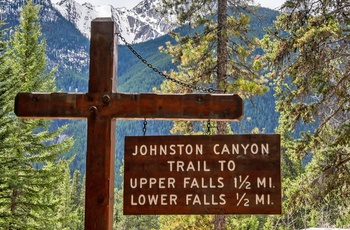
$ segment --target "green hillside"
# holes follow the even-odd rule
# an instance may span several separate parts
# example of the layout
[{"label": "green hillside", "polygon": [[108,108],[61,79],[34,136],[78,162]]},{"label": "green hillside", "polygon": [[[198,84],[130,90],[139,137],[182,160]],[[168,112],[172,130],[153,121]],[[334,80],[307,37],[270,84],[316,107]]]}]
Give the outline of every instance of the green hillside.
[{"label": "green hillside", "polygon": [[[70,23],[65,20],[59,13],[49,6],[46,6],[41,9],[41,17],[43,33],[47,43],[47,52],[49,68],[57,67],[56,78],[56,84],[58,89],[63,92],[86,92],[88,87],[89,41]],[[118,48],[118,76],[117,80],[118,92],[127,93],[135,93],[152,92],[152,88],[158,88],[165,78],[151,69],[140,60],[136,55],[131,52],[125,44],[120,44]],[[232,128],[235,133],[250,133],[254,128],[258,128],[262,132],[269,133],[273,133],[277,123],[277,115],[274,110],[275,106],[272,89],[265,95],[245,101],[245,115],[242,121],[238,123],[232,123]],[[66,131],[65,135],[74,137],[75,143],[71,151],[67,153],[67,157],[75,155],[75,158],[71,164],[72,173],[76,168],[84,174],[85,170],[86,144],[86,121],[78,121],[56,120],[52,124],[52,130],[68,122],[69,126]],[[173,40],[170,36],[166,35],[156,39],[142,43],[132,45],[133,48],[149,63],[160,71],[164,71],[168,72],[176,67],[171,61],[171,57],[159,51],[159,46],[165,46],[166,41]],[[142,135],[143,120],[138,121],[118,121],[116,134],[117,138],[116,153],[116,177],[118,181],[117,185],[120,185],[119,170],[123,157],[124,151],[124,136]],[[277,12],[266,8],[261,8],[258,12],[257,16],[252,16],[251,27],[251,34],[261,38],[264,34],[264,29],[272,24],[277,15]],[[149,121],[147,127],[147,131],[146,135],[170,135],[169,131],[172,126],[172,122],[166,121]],[[18,24],[19,8],[18,4],[8,5],[9,11],[5,13],[4,18],[6,18],[6,28],[11,28]],[[183,29],[181,33],[186,33],[187,29]]]},{"label": "green hillside", "polygon": [[[118,76],[117,80],[118,92],[125,93],[135,93],[152,92],[152,89],[159,86],[165,79],[146,65],[134,54],[124,44],[120,44],[118,48]],[[251,133],[253,129],[268,133],[273,133],[277,123],[278,115],[275,111],[275,104],[272,87],[269,92],[262,96],[258,96],[245,101],[244,113],[245,115],[241,122],[231,124],[233,132],[238,133]],[[136,50],[148,63],[162,72],[167,71],[177,68],[171,61],[170,56],[160,52],[158,47],[165,46],[166,42],[173,38],[167,35],[156,39],[142,43],[132,45],[132,48]],[[116,165],[116,173],[117,187],[121,181],[118,168],[121,164],[124,152],[124,136],[142,135],[143,120],[139,121],[117,121]],[[85,121],[73,121],[70,126],[70,131],[69,135],[73,135],[76,140],[74,148],[69,155],[75,154],[76,158],[72,163],[72,168],[81,170],[83,173],[85,170],[86,134],[86,125]],[[262,37],[264,33],[263,28],[270,26],[277,15],[277,12],[262,7],[259,11],[260,17],[254,17],[252,21],[252,29],[251,33],[256,36]],[[170,135],[169,131],[172,126],[172,122],[166,121],[149,121],[147,127],[147,131],[146,135]],[[79,79],[76,76],[74,80]]]}]

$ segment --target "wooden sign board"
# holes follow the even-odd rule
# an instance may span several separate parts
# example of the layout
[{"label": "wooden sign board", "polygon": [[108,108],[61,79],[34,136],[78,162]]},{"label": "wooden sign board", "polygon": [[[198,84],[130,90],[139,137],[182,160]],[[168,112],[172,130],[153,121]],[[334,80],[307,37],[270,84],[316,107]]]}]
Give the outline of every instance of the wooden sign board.
[{"label": "wooden sign board", "polygon": [[280,136],[273,134],[259,134],[255,135],[180,136],[149,136],[125,137],[124,176],[124,214],[242,214],[281,214],[281,177]]}]

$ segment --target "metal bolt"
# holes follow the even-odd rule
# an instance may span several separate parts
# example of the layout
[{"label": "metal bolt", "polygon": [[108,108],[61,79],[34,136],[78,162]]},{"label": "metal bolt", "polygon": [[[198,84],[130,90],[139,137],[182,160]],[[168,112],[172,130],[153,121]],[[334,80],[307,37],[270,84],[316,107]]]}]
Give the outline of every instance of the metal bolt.
[{"label": "metal bolt", "polygon": [[38,97],[37,96],[33,96],[32,101],[34,102],[38,102]]},{"label": "metal bolt", "polygon": [[103,195],[100,194],[99,196],[98,194],[97,201],[99,204],[103,204],[104,200],[105,200]]},{"label": "metal bolt", "polygon": [[91,106],[89,109],[90,113],[94,115],[96,115],[98,111],[97,107],[95,106]]},{"label": "metal bolt", "polygon": [[105,104],[109,104],[111,100],[109,95],[103,95],[102,102]]}]

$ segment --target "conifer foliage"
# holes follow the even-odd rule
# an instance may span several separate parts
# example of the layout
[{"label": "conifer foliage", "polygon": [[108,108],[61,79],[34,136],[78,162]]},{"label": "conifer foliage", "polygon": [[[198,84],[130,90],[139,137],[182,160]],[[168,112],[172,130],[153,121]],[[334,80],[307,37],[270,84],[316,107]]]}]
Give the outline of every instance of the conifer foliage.
[{"label": "conifer foliage", "polygon": [[[244,1],[189,1],[183,0],[179,1],[163,0],[163,9],[172,11],[176,15],[178,24],[182,26],[182,31],[174,32],[170,32],[170,35],[175,38],[176,44],[167,43],[165,47],[159,48],[164,52],[172,56],[172,61],[177,64],[177,70],[174,70],[170,73],[172,77],[193,85],[207,88],[211,86],[214,88],[220,89],[218,93],[236,93],[246,97],[253,95],[262,94],[267,91],[263,79],[259,77],[259,71],[261,68],[261,62],[260,57],[255,51],[259,47],[258,40],[250,34],[250,16],[257,11],[255,7],[251,6],[252,2],[248,0]],[[192,90],[179,85],[170,86],[172,82],[167,82],[163,84],[163,91],[170,91],[187,92]]]},{"label": "conifer foliage", "polygon": [[[258,54],[259,42],[257,38],[252,35],[250,28],[250,17],[256,13],[257,8],[253,6],[253,1],[247,0],[240,1],[230,0],[205,0],[193,1],[181,0],[177,1],[163,0],[161,5],[165,11],[172,11],[182,29],[170,33],[177,43],[166,42],[166,47],[160,47],[161,51],[171,55],[173,63],[177,64],[177,69],[171,71],[170,76],[187,84],[206,89],[211,88],[216,89],[214,93],[229,93],[238,94],[245,99],[257,95],[261,95],[268,91],[265,80],[260,73],[262,66],[261,58]],[[226,223],[230,220],[224,214],[214,216],[192,216],[179,218],[184,221],[177,226],[171,226],[167,223],[178,221],[176,217],[162,218],[160,224],[168,227],[164,229],[190,228],[199,229],[227,229]],[[178,134],[223,134],[232,133],[230,125],[224,122],[212,122],[208,125],[214,128],[207,130],[207,120],[202,125],[189,121],[176,121],[171,132]],[[161,91],[169,93],[187,93],[195,91],[194,88],[185,87],[170,81],[165,81],[161,86]]]},{"label": "conifer foliage", "polygon": [[54,71],[46,71],[46,45],[41,36],[41,27],[39,21],[39,6],[33,5],[32,1],[28,0],[21,10],[20,24],[15,30],[1,55],[0,78],[1,89],[0,96],[1,109],[0,116],[0,198],[0,229],[51,229],[55,222],[57,200],[54,196],[54,192],[58,183],[62,178],[62,164],[57,164],[58,157],[72,146],[72,140],[68,139],[62,142],[58,142],[58,138],[66,127],[61,128],[56,131],[49,131],[49,122],[37,119],[33,120],[27,120],[16,117],[13,112],[15,95],[20,91],[30,92],[37,91],[54,91]]},{"label": "conifer foliage", "polygon": [[[269,76],[274,80],[277,100],[276,108],[280,115],[278,131],[283,135],[283,145],[290,164],[294,161],[295,169],[302,164],[302,160],[311,159],[305,167],[295,171],[292,176],[284,177],[285,189],[285,209],[288,213],[277,223],[293,228],[303,228],[309,226],[326,226],[349,227],[349,221],[343,221],[350,218],[349,204],[350,186],[350,112],[349,108],[350,94],[350,6],[349,1],[338,0],[334,1],[294,0],[288,0],[282,7],[282,12],[274,26],[270,28],[262,43],[266,52],[264,57],[267,62],[270,71]],[[307,124],[312,124],[312,129],[305,129]],[[306,221],[306,215],[310,221]]]},{"label": "conifer foliage", "polygon": [[[265,86],[266,81],[260,73],[262,65],[260,57],[257,51],[259,47],[259,42],[257,38],[252,35],[250,28],[250,17],[256,13],[256,8],[251,5],[253,1],[228,1],[224,0],[216,1],[189,1],[183,0],[179,1],[163,0],[162,5],[163,9],[172,11],[177,18],[178,25],[181,25],[182,29],[169,33],[175,39],[176,43],[167,42],[165,47],[160,47],[161,51],[171,55],[173,63],[177,64],[177,69],[171,70],[170,75],[173,78],[194,86],[198,86],[206,89],[211,88],[218,90],[212,93],[234,93],[246,98],[250,98],[255,95],[261,95],[268,91],[268,87]],[[184,93],[193,92],[193,89],[176,84],[171,81],[165,81],[161,86],[161,91],[169,93]],[[176,122],[171,132],[181,134],[191,132],[193,124],[192,122]],[[211,126],[220,128],[212,130],[213,132],[223,134],[231,131],[224,123],[213,123]]]}]

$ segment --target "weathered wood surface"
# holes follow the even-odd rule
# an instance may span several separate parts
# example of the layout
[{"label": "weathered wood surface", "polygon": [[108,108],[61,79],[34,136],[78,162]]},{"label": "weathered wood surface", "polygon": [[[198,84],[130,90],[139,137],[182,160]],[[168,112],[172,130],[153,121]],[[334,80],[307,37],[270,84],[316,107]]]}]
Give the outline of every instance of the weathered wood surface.
[{"label": "weathered wood surface", "polygon": [[19,93],[15,100],[15,113],[19,116],[25,118],[47,118],[76,119],[83,118],[88,120],[87,158],[86,163],[86,189],[85,212],[85,229],[111,230],[113,226],[114,168],[115,146],[116,119],[155,119],[168,120],[181,119],[185,120],[196,119],[202,119],[239,121],[243,116],[243,101],[238,95],[213,95],[201,94],[179,95],[131,94],[116,93],[117,49],[116,26],[111,18],[99,18],[92,21],[91,28],[90,65],[89,88],[87,93]]},{"label": "weathered wood surface", "polygon": [[183,95],[179,94],[132,94],[110,93],[88,93],[82,94],[60,93],[45,94],[41,93],[19,93],[16,98],[15,102],[15,112],[18,116],[30,118],[38,117],[49,118],[64,118],[68,119],[77,118],[88,118],[91,112],[95,111],[100,116],[109,117],[117,119],[144,119],[173,120],[180,119],[185,120],[202,119],[206,119],[226,121],[237,121],[243,119],[243,100],[237,95],[221,95],[199,94],[187,94]]},{"label": "weathered wood surface", "polygon": [[280,136],[276,134],[250,134],[248,135],[210,135],[200,136],[196,135],[184,136],[138,136],[125,138],[124,173],[124,214],[139,215],[160,214],[281,214],[282,197],[281,192],[281,173]]},{"label": "weathered wood surface", "polygon": [[85,229],[90,230],[111,230],[113,226],[114,174],[115,141],[116,123],[109,112],[110,106],[109,101],[103,96],[115,94],[116,84],[117,60],[117,48],[116,27],[114,21],[110,18],[99,18],[92,21],[91,26],[90,64],[89,85],[88,93],[83,94],[81,93],[74,94],[68,93],[20,93],[16,96],[15,103],[15,113],[19,116],[25,118],[58,118],[62,119],[83,118],[88,120],[86,171],[85,221]]},{"label": "weathered wood surface", "polygon": [[[85,229],[90,230],[106,229],[111,230],[113,226],[114,183],[115,144],[116,121],[102,116],[96,109],[97,106],[90,106],[89,110],[88,123],[87,148],[86,167],[86,187],[85,210]],[[110,19],[97,19],[92,22],[91,27],[90,58],[90,72],[88,93],[98,93],[105,92],[114,93],[116,89],[117,65],[117,48],[116,27],[114,21]],[[83,105],[79,105],[78,110],[84,110]]]}]

